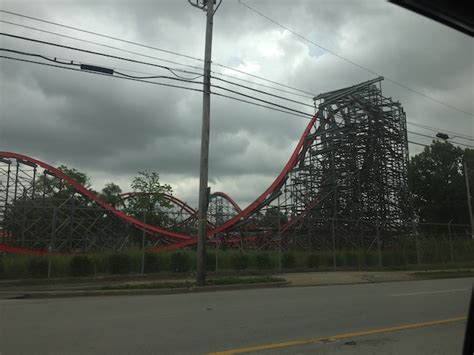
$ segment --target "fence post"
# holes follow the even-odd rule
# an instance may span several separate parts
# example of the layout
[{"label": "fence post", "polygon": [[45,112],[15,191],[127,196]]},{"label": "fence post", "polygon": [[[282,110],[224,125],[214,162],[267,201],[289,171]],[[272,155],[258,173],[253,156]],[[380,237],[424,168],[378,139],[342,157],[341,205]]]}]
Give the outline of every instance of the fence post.
[{"label": "fence post", "polygon": [[52,253],[54,249],[55,238],[56,230],[57,207],[54,207],[53,212],[53,221],[51,235],[50,245],[48,249],[49,253],[48,258],[48,274],[47,276],[48,280],[51,276],[51,273]]},{"label": "fence post", "polygon": [[221,238],[220,240],[219,235],[217,238],[215,250],[215,272],[217,275],[218,269],[218,253],[219,253]]},{"label": "fence post", "polygon": [[[142,232],[142,249],[141,268],[141,273],[143,276],[145,269],[145,229],[143,229]],[[146,212],[144,212],[143,215],[143,223],[146,224]]]},{"label": "fence post", "polygon": [[452,242],[451,225],[451,224],[453,221],[453,219],[451,219],[448,223],[448,236],[449,240],[450,252],[451,262],[455,263],[454,262],[454,254]]},{"label": "fence post", "polygon": [[376,223],[376,234],[377,240],[378,258],[378,264],[379,268],[382,268],[382,263],[381,246],[380,236],[379,227],[379,221],[377,218]]},{"label": "fence post", "polygon": [[281,273],[282,271],[281,252],[281,219],[280,200],[280,195],[278,195],[278,272]]},{"label": "fence post", "polygon": [[336,268],[336,246],[335,229],[335,215],[333,215],[332,220],[332,234],[333,252],[333,268]]},{"label": "fence post", "polygon": [[417,264],[420,265],[421,263],[421,259],[419,247],[419,235],[417,231],[415,233],[415,240],[417,256]]}]

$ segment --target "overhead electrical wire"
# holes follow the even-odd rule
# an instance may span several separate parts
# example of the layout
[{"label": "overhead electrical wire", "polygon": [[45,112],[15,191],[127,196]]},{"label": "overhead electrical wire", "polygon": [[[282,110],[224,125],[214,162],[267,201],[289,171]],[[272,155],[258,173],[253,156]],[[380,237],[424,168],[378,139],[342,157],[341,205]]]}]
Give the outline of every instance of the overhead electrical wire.
[{"label": "overhead electrical wire", "polygon": [[[22,14],[0,9],[0,12],[24,18],[81,32],[126,43],[175,55],[203,62],[203,59],[176,52],[131,41],[75,27]],[[344,57],[320,45],[274,20],[248,5],[243,3],[239,0],[239,2],[250,10],[265,18],[269,21],[281,27],[308,42],[364,70],[376,75],[381,75],[376,72]],[[313,93],[283,84],[257,75],[251,74],[241,70],[223,65],[213,61],[214,65],[246,75],[303,93],[310,95],[314,95]],[[474,114],[463,110],[439,100],[428,96],[418,91],[385,76],[386,80],[391,82],[437,103],[459,111],[474,117]],[[132,53],[134,52],[111,46],[60,34],[14,23],[8,21],[0,20],[0,22],[8,23],[12,25],[19,26],[27,28],[86,42]],[[175,62],[160,58],[155,59],[186,66],[193,67],[186,64]],[[268,87],[268,86],[250,81],[248,82],[262,86]],[[236,80],[246,81],[240,78],[232,77]],[[218,75],[229,76],[220,72]],[[146,56],[145,54],[136,53],[134,54]],[[281,91],[281,89],[270,87],[270,88]],[[298,94],[287,92],[294,95]]]},{"label": "overhead electrical wire", "polygon": [[[80,38],[59,33],[45,30],[12,22],[3,20],[0,19],[0,23],[4,23],[15,26],[43,33],[54,35],[59,37],[71,39],[85,43],[91,44],[111,49],[152,59],[164,62],[194,69],[203,70],[203,68],[197,66],[162,58],[133,51],[122,48],[101,43]],[[286,90],[276,87],[245,79],[212,70],[210,72],[215,75],[225,77],[263,87],[281,92],[295,96],[312,100],[313,96],[304,95]],[[174,70],[179,71],[179,68]]]},{"label": "overhead electrical wire", "polygon": [[474,118],[474,113],[469,112],[464,110],[445,102],[427,95],[402,83],[401,83],[390,78],[356,62],[341,55],[323,46],[295,31],[273,19],[245,3],[240,0],[238,0],[239,3],[251,11],[271,22],[276,25],[291,33],[295,36],[325,51],[342,60],[367,72],[378,76],[382,76],[388,81],[394,84],[432,101],[447,107],[465,114]]},{"label": "overhead electrical wire", "polygon": [[421,143],[408,140],[408,144],[409,143],[421,146],[428,147],[430,146],[422,143]]},{"label": "overhead electrical wire", "polygon": [[[230,92],[254,100],[264,103],[268,105],[257,104],[257,106],[268,108],[278,107],[278,111],[288,113],[289,110],[301,117],[309,118],[311,115],[301,111],[292,109],[269,101],[256,98],[221,86],[211,85],[215,88]],[[64,65],[81,67],[81,64],[72,60],[60,60],[56,57],[53,58],[39,54],[32,53],[2,48],[0,48],[0,51],[4,51],[17,54],[35,57],[53,62],[58,65],[50,65],[52,66],[67,69]],[[202,84],[202,82],[197,82],[168,76],[158,75],[137,76],[128,74],[115,70],[112,72],[123,78],[127,78],[135,80],[142,81],[145,79],[166,79],[175,80],[192,83],[193,84]],[[215,95],[236,100],[242,102],[256,104],[246,100],[219,93],[213,92]],[[426,137],[431,139],[435,139],[435,137],[420,133],[407,130],[408,133]],[[45,64],[45,63],[30,61],[26,61],[19,58],[7,57],[3,56],[0,58],[21,60],[27,62],[37,64]],[[472,148],[474,148],[474,146],[461,143],[452,140],[451,143]],[[183,89],[188,87],[165,85],[167,86],[183,88]],[[165,83],[147,82],[160,85]],[[83,69],[75,69],[78,71],[83,71]],[[244,87],[252,90],[256,89]],[[415,144],[415,142],[410,142]]]},{"label": "overhead electrical wire", "polygon": [[[408,130],[406,131],[410,134],[413,134],[424,137],[429,138],[433,140],[437,140],[437,138],[436,137],[424,134]],[[474,146],[450,140],[447,140],[451,143],[454,144],[471,148],[474,148]]]},{"label": "overhead electrical wire", "polygon": [[[12,57],[4,56],[0,56],[0,58],[8,59],[40,65],[47,66],[80,72],[100,75],[108,77],[129,80],[162,86],[177,88],[199,92],[203,92],[203,90],[189,87],[170,84],[140,79],[140,77],[134,77],[129,75],[125,76],[116,76],[102,73],[63,66],[62,65],[52,64]],[[272,103],[268,101],[259,99],[224,88],[218,87],[220,89],[234,92],[242,96],[248,97],[254,100],[261,102],[267,103],[271,106],[261,104],[216,92],[211,92],[212,95],[218,96],[250,104],[256,106],[265,108],[303,118],[310,119],[313,115],[276,104]],[[189,81],[171,77],[165,77],[194,84],[202,84],[202,82],[191,82]]]},{"label": "overhead electrical wire", "polygon": [[[129,44],[170,54],[201,62],[205,61],[201,58],[195,57],[173,51],[168,50],[132,41],[126,40],[116,37],[67,25],[22,14],[0,9],[0,12],[36,21],[85,33]],[[213,65],[242,74],[264,81],[302,93],[309,95],[312,99],[314,93],[284,84],[250,73],[213,61]]]},{"label": "overhead electrical wire", "polygon": [[[184,86],[180,86],[171,84],[145,81],[144,80],[128,78],[128,77],[115,76],[103,73],[93,71],[89,71],[76,68],[67,67],[62,65],[56,64],[52,64],[35,61],[24,59],[22,58],[12,57],[0,55],[0,58],[8,59],[18,61],[29,63],[46,66],[64,69],[66,70],[70,70],[83,73],[95,74],[113,78],[117,78],[126,80],[130,80],[144,82],[161,86],[171,87],[184,89],[199,92],[203,92],[203,90],[201,89],[192,88]],[[175,80],[181,80],[180,78]]]},{"label": "overhead electrical wire", "polygon": [[[204,68],[170,60],[137,52],[118,47],[79,38],[37,28],[3,20],[0,20],[0,22],[20,27],[61,37],[76,40],[82,42],[100,46],[136,55],[169,63],[200,70]],[[210,72],[214,74],[214,79],[232,84],[236,84],[217,77],[215,75],[232,78],[236,80],[275,90],[289,94],[306,98],[313,98],[308,96],[298,94],[272,86],[270,86],[252,81],[213,71]],[[417,122],[407,120],[407,123],[415,126],[437,132],[445,132],[450,133],[461,139],[474,141],[474,137],[465,135],[461,133],[426,125],[421,124]],[[199,73],[173,68],[174,71],[179,71],[191,74],[199,74]],[[306,104],[288,99],[288,100],[308,106],[307,104]],[[258,89],[253,91],[260,92]],[[128,71],[132,71],[129,68]],[[247,88],[249,87],[241,86]],[[271,94],[267,93],[271,96]]]},{"label": "overhead electrical wire", "polygon": [[[198,92],[203,92],[202,89],[157,82],[145,80],[139,77],[135,77],[123,73],[117,72],[120,76],[116,76],[92,71],[86,71],[81,69],[68,67],[64,66],[61,62],[57,62],[57,64],[51,64],[19,58],[0,55],[0,58],[7,59],[29,63],[57,68],[79,72],[104,76],[108,77],[145,83],[188,90]],[[297,111],[292,113],[293,110],[289,108],[281,109],[266,105],[261,104],[224,94],[215,92],[211,92],[212,95],[218,96],[253,105],[299,117],[307,118],[313,116],[305,113],[302,114]],[[428,145],[408,140],[408,143],[429,147]],[[67,63],[65,64],[71,65],[80,66],[80,63]],[[160,76],[151,76],[147,78],[154,78]],[[178,80],[180,80],[172,77],[166,77]],[[54,61],[49,58],[46,58],[47,60]],[[13,52],[22,52],[18,51],[10,51]],[[45,56],[37,56],[42,58]],[[417,134],[416,132],[411,132]]]},{"label": "overhead electrical wire", "polygon": [[461,133],[445,129],[438,128],[416,122],[411,121],[407,121],[407,123],[417,127],[433,131],[434,132],[438,133],[440,132],[454,134],[456,138],[457,137],[467,140],[474,141],[474,137],[473,136],[469,136]]},{"label": "overhead electrical wire", "polygon": [[[67,49],[84,51],[91,54],[107,56],[116,59],[131,61],[136,63],[156,66],[168,70],[177,77],[186,81],[192,81],[202,76],[202,74],[187,71],[155,64],[106,54],[67,46],[60,45],[44,41],[40,41],[20,36],[11,35],[2,33],[4,35],[51,45],[56,45]],[[187,66],[192,68],[201,69],[200,67],[193,66],[182,63],[170,61],[165,59],[154,57],[108,45],[56,33],[18,24],[12,23],[8,21],[0,20],[2,22],[39,31],[57,35],[77,40],[110,48],[148,57],[154,59],[166,61],[174,64]],[[214,76],[211,76],[215,79],[232,85],[236,85],[245,89],[250,90],[309,107],[315,107],[299,101],[293,100],[269,93]],[[256,100],[288,110],[289,108],[264,100],[257,99],[249,95],[242,94],[242,93],[219,86],[214,85],[214,87],[224,90],[255,100]],[[115,71],[118,75],[129,77],[131,79],[154,79],[158,78],[175,79],[167,76],[146,76],[138,77]],[[191,78],[185,78],[178,75],[173,71],[184,72],[190,74],[199,74],[195,77]],[[470,138],[455,132],[458,138],[474,140],[474,138]],[[75,30],[85,31],[87,33],[101,35],[94,32],[75,28],[70,28]],[[312,116],[297,110],[289,109],[308,117]],[[283,90],[273,87],[269,87],[262,84],[257,84],[258,85],[281,91]],[[41,55],[33,55],[50,61],[51,59]],[[9,11],[0,10],[2,12],[13,14],[23,17],[25,16],[18,14],[7,12]],[[453,141],[453,143],[470,147],[472,146]],[[121,40],[112,36],[103,35],[107,38]],[[68,65],[69,63],[63,62],[59,62],[55,59],[57,63]],[[237,99],[226,95],[217,95],[219,96]],[[230,76],[237,80],[245,81],[246,80]],[[228,76],[222,73],[214,73],[217,75]],[[42,20],[26,16],[28,18],[40,21]],[[27,53],[17,51],[17,53],[27,55]],[[246,102],[246,100],[239,99],[238,101]],[[151,46],[142,45],[148,49]],[[256,84],[255,82],[247,81],[248,83]],[[296,95],[295,93],[284,91],[291,94]],[[279,85],[283,85],[281,83],[273,82]],[[69,28],[71,27],[64,25],[63,27]],[[418,134],[415,131],[409,133]],[[137,43],[131,42],[136,45],[141,45]],[[200,60],[199,58],[189,57],[195,59]],[[62,25],[51,22],[51,24]],[[151,49],[161,50],[153,47]],[[222,66],[228,69],[235,69]],[[180,54],[172,52],[178,56]],[[185,58],[190,56],[183,55]],[[249,73],[242,72],[244,75]],[[166,52],[172,51],[162,50]],[[406,122],[416,124],[409,121]],[[257,105],[264,107],[264,105]],[[219,63],[213,63],[217,65]],[[50,23],[50,21],[45,22]],[[305,98],[310,98],[305,96]]]},{"label": "overhead electrical wire", "polygon": [[[114,40],[129,44],[130,44],[171,54],[198,61],[203,62],[202,58],[195,57],[180,53],[127,40],[112,36],[106,35],[100,33],[71,26],[18,13],[0,9],[0,12],[24,18],[57,26]],[[298,37],[318,47],[347,62],[375,75],[382,76],[381,74],[342,56],[326,48],[298,33],[292,30],[286,26],[274,20],[239,0],[240,4],[271,22],[283,28]],[[470,116],[474,117],[474,114],[424,94],[414,89],[394,80],[384,76],[387,81],[413,92],[423,97],[455,110],[459,111]],[[314,94],[294,87],[283,84],[255,75],[230,67],[221,64],[213,61],[214,65],[237,72],[285,87],[310,95],[314,95]]]},{"label": "overhead electrical wire", "polygon": [[[176,74],[174,70],[169,67],[158,64],[151,63],[137,60],[104,53],[89,50],[70,46],[63,45],[56,43],[45,41],[40,40],[22,36],[1,32],[0,35],[3,36],[23,40],[46,45],[53,46],[65,49],[82,52],[95,55],[106,57],[119,60],[122,60],[138,64],[147,65],[156,67],[167,70],[177,77],[181,79],[191,81],[203,76],[202,73],[196,76],[191,78],[186,78]],[[184,73],[199,74],[195,73],[179,70]]]},{"label": "overhead electrical wire", "polygon": [[[192,81],[203,75],[201,75],[191,78],[186,78],[176,75],[173,69],[166,66],[148,62],[134,60],[134,59],[122,57],[80,48],[63,45],[56,43],[20,36],[2,32],[0,35],[22,40],[29,41],[36,43],[48,45],[65,49],[72,50],[119,60],[155,67],[168,70],[180,79],[188,81]],[[256,92],[274,97],[283,100],[314,108],[314,106],[298,101],[281,96],[269,93],[240,84],[219,78],[213,77],[214,79],[250,90]],[[218,88],[244,96],[249,97],[249,96],[241,93],[237,93],[236,91],[212,84],[211,86]],[[184,71],[189,74],[196,74],[196,73]],[[265,100],[262,100],[262,102],[269,103]],[[145,79],[138,77],[134,77],[138,79]],[[281,105],[275,104],[274,105],[281,107]],[[146,79],[150,79],[152,77],[147,77]],[[303,113],[300,110],[299,113]]]}]

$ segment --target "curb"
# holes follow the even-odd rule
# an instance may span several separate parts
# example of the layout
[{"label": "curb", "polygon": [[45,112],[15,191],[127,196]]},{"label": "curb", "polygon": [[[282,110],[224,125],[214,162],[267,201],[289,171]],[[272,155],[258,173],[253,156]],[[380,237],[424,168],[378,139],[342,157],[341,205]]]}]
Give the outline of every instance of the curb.
[{"label": "curb", "polygon": [[280,281],[278,282],[246,284],[222,285],[200,286],[193,286],[189,288],[174,288],[152,289],[140,289],[118,290],[89,290],[67,291],[46,291],[16,292],[4,291],[0,292],[0,299],[12,300],[19,299],[42,299],[61,298],[84,297],[109,296],[149,295],[158,295],[175,294],[199,292],[210,292],[231,290],[250,289],[284,287],[290,285],[290,281]]}]

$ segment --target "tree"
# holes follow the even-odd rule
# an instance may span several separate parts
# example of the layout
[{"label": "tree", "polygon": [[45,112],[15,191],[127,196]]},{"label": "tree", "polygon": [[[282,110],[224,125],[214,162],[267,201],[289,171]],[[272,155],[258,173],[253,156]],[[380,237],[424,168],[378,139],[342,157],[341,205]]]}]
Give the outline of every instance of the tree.
[{"label": "tree", "polygon": [[[38,177],[35,186],[35,194],[38,198],[43,196],[43,193],[46,198],[57,200],[63,200],[70,197],[74,193],[75,189],[60,179],[56,177],[48,175],[43,175]],[[57,169],[87,189],[91,190],[90,178],[84,173],[73,168],[69,168],[64,165],[60,165]]]},{"label": "tree", "polygon": [[[443,223],[447,223],[452,220],[454,223],[469,224],[469,218],[466,199],[466,192],[463,168],[463,158],[473,155],[472,151],[460,149],[447,142],[434,141],[431,146],[425,148],[423,152],[413,157],[410,162],[409,167],[409,174],[415,212],[420,222]],[[472,186],[473,176],[470,174],[470,181]]]},{"label": "tree", "polygon": [[172,194],[172,189],[170,185],[166,184],[161,184],[159,178],[159,173],[157,172],[145,170],[146,171],[139,171],[139,175],[134,178],[131,185],[132,189],[135,194],[130,203],[131,213],[139,218],[143,218],[143,213],[145,213],[147,223],[158,225],[164,227],[170,227],[172,220],[166,213],[171,206],[170,202],[165,198],[165,194],[170,195]]},{"label": "tree", "polygon": [[120,193],[121,195],[122,191],[122,190],[119,185],[116,184],[112,182],[110,182],[106,184],[99,196],[103,201],[109,204],[114,207],[121,201]]},{"label": "tree", "polygon": [[288,222],[288,216],[279,209],[278,206],[269,206],[266,211],[264,215],[260,212],[257,214],[256,223],[257,227],[268,228],[278,228],[279,224],[282,225]]}]

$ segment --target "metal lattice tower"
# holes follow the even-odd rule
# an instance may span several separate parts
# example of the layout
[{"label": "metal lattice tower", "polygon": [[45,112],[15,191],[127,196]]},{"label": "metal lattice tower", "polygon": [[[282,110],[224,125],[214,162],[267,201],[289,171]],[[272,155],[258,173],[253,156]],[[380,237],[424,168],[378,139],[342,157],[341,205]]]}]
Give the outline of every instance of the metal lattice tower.
[{"label": "metal lattice tower", "polygon": [[354,86],[318,95],[314,99],[322,120],[326,122],[322,133],[311,147],[306,159],[318,168],[298,185],[305,188],[319,182],[318,193],[324,197],[318,207],[311,213],[312,217],[325,220],[335,218],[358,222],[345,225],[350,229],[359,228],[364,229],[378,227],[386,234],[399,234],[409,228],[411,220],[408,183],[408,146],[405,113],[400,103],[382,95],[381,84],[383,77]]}]

